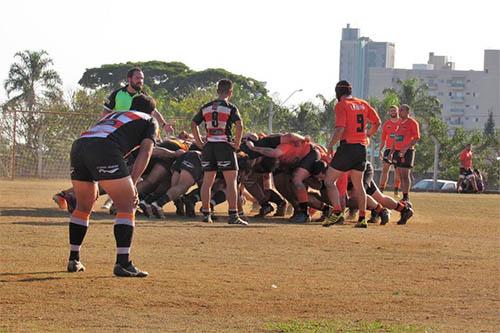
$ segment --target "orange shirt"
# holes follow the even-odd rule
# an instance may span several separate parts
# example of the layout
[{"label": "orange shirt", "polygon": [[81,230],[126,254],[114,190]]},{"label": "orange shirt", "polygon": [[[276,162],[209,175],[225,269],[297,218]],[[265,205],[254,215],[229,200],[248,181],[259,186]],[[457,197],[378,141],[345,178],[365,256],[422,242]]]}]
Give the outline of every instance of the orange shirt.
[{"label": "orange shirt", "polygon": [[364,100],[352,97],[354,98],[345,98],[336,104],[335,109],[336,120],[335,127],[344,127],[344,132],[341,139],[351,144],[358,143],[362,144],[366,146],[368,143],[366,133],[366,127],[367,121],[371,123],[380,122],[380,119],[376,111]]},{"label": "orange shirt", "polygon": [[472,151],[467,151],[469,150],[465,149],[460,153],[459,157],[461,162],[461,167],[465,168],[466,169],[472,169]]},{"label": "orange shirt", "polygon": [[279,158],[280,163],[285,164],[293,164],[298,162],[304,158],[311,150],[311,144],[304,142],[296,142],[294,143],[284,143],[277,146],[277,149],[281,150],[284,153]]},{"label": "orange shirt", "polygon": [[415,119],[411,118],[401,119],[400,124],[397,129],[395,134],[394,145],[394,149],[397,150],[407,149],[411,142],[416,139],[420,139],[419,124]]},{"label": "orange shirt", "polygon": [[395,133],[401,121],[398,117],[396,122],[391,119],[387,120],[383,125],[382,127],[381,142],[381,146],[382,144],[387,148],[391,148],[394,141],[395,135]]}]

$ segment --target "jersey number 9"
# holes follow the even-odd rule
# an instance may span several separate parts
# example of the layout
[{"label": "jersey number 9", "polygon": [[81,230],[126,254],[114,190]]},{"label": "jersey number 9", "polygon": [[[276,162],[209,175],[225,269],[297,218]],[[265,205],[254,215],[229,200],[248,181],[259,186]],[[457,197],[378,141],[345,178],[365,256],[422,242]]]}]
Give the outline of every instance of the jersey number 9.
[{"label": "jersey number 9", "polygon": [[364,132],[365,127],[364,120],[364,115],[362,114],[357,114],[356,118],[356,122],[360,125],[356,129],[357,132]]}]

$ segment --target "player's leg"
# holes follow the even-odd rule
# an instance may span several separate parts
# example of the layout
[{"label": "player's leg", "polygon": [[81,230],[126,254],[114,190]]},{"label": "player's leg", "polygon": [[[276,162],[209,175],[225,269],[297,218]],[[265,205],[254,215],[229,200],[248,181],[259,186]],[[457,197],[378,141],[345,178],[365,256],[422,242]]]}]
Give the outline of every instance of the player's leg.
[{"label": "player's leg", "polygon": [[149,273],[141,271],[135,267],[130,259],[130,254],[135,224],[135,210],[137,198],[137,192],[130,176],[121,178],[105,180],[100,180],[99,183],[112,199],[117,210],[114,228],[114,234],[116,245],[117,253],[115,266],[113,271],[116,276],[127,277],[145,277]]},{"label": "player's leg", "polygon": [[214,183],[216,175],[216,171],[205,171],[203,176],[203,180],[201,188],[201,196],[202,206],[203,222],[212,223],[211,216],[210,205],[210,201],[212,194],[212,186]]},{"label": "player's leg", "polygon": [[238,208],[237,203],[238,199],[237,182],[237,178],[238,170],[224,170],[223,174],[226,185],[226,192],[228,204],[228,212],[229,216],[228,223],[235,224],[248,225],[248,222],[241,219],[238,215]]},{"label": "player's leg", "polygon": [[363,228],[367,228],[367,221],[365,216],[366,212],[367,204],[366,192],[365,191],[363,179],[363,171],[355,170],[351,170],[350,173],[351,181],[353,185],[352,196],[355,198],[358,205],[359,212],[358,213],[358,222],[355,227]]},{"label": "player's leg", "polygon": [[383,161],[382,165],[382,169],[380,179],[380,191],[383,192],[384,192],[385,189],[387,184],[388,176],[390,169],[390,164],[385,161]]},{"label": "player's leg", "polygon": [[308,222],[310,221],[310,217],[308,213],[308,197],[307,188],[305,184],[304,185],[304,180],[311,176],[311,174],[306,168],[299,167],[295,171],[292,177],[292,184],[298,201],[299,211],[292,220],[292,222],[301,223]]},{"label": "player's leg", "polygon": [[179,197],[187,192],[189,188],[195,184],[195,181],[192,175],[186,170],[181,170],[180,174],[179,172],[174,172],[172,176],[172,186],[168,190],[165,195],[161,196],[158,200],[152,203],[153,212],[157,218],[164,218],[165,216],[163,212],[162,207],[169,202],[177,200]]},{"label": "player's leg", "polygon": [[333,211],[329,218],[324,221],[322,225],[326,227],[335,224],[343,224],[344,220],[343,211],[341,206],[339,193],[338,188],[336,184],[337,179],[345,172],[338,170],[330,166],[327,170],[326,173],[325,181],[324,181],[328,195],[328,200],[332,203]]},{"label": "player's leg", "polygon": [[67,270],[71,272],[85,271],[85,267],[80,262],[80,250],[89,225],[89,218],[98,194],[97,184],[93,182],[72,180],[73,186],[73,192],[76,198],[77,202],[75,210],[72,212],[69,225],[69,232],[70,252]]}]

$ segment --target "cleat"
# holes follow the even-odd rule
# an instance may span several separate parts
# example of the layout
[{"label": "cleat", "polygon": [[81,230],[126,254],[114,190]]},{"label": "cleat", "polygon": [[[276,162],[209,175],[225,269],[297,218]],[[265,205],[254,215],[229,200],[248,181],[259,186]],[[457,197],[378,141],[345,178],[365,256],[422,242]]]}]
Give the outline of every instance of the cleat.
[{"label": "cleat", "polygon": [[311,221],[310,216],[310,215],[304,212],[300,212],[296,214],[291,220],[292,223],[306,223]]},{"label": "cleat", "polygon": [[371,223],[377,223],[379,216],[379,214],[374,210],[372,210],[371,213],[370,219],[366,222]]},{"label": "cleat", "polygon": [[132,264],[132,261],[130,261],[127,266],[128,267],[124,267],[119,264],[115,264],[113,271],[113,275],[120,277],[146,277],[150,274],[147,273],[149,272],[141,271]]},{"label": "cleat", "polygon": [[385,208],[379,213],[379,215],[381,220],[380,225],[384,225],[388,223],[389,222],[390,214],[389,210]]},{"label": "cleat", "polygon": [[76,260],[70,260],[68,261],[67,270],[69,272],[83,272],[85,271],[85,267],[80,261]]},{"label": "cleat", "polygon": [[333,208],[329,206],[328,205],[327,209],[322,211],[322,215],[313,222],[321,222],[321,223],[325,221],[328,217],[332,215],[333,211]]},{"label": "cleat", "polygon": [[258,214],[254,215],[254,217],[264,217],[275,210],[274,209],[269,203],[266,203],[261,206],[261,207]]},{"label": "cleat", "polygon": [[151,208],[151,209],[154,216],[158,219],[165,219],[166,216],[165,215],[161,206],[158,205],[156,201],[150,204]]},{"label": "cleat", "polygon": [[109,208],[109,214],[111,215],[115,215],[117,214],[117,210],[115,206],[114,205],[110,205],[112,206]]},{"label": "cleat", "polygon": [[230,216],[228,219],[228,224],[231,224],[236,225],[234,224],[241,225],[248,225],[248,222],[242,219],[238,216],[232,217]]},{"label": "cleat", "polygon": [[396,223],[399,225],[405,225],[409,219],[413,216],[414,212],[412,208],[408,206],[401,211],[401,215],[400,220]]},{"label": "cleat", "polygon": [[184,196],[182,198],[185,208],[185,215],[188,217],[194,217],[196,216],[195,209],[195,205],[188,197]]},{"label": "cleat", "polygon": [[183,201],[182,202],[182,198],[177,198],[179,199],[174,200],[174,204],[176,208],[176,215],[180,216],[184,216],[186,215]]},{"label": "cleat", "polygon": [[53,196],[52,198],[53,200],[58,206],[61,210],[67,210],[68,208],[68,206],[67,201],[66,201],[64,192],[61,191]]},{"label": "cleat", "polygon": [[366,218],[364,218],[360,221],[358,222],[353,226],[356,228],[367,228],[368,226]]},{"label": "cleat", "polygon": [[343,213],[338,213],[340,214],[331,214],[322,224],[323,227],[328,227],[335,224],[337,225],[341,225],[344,224],[345,219]]},{"label": "cleat", "polygon": [[213,221],[210,214],[206,214],[208,215],[203,215],[202,222],[207,223],[213,223]]},{"label": "cleat", "polygon": [[276,209],[276,213],[272,216],[277,217],[284,217],[286,213],[287,206],[287,202],[285,201],[281,201],[283,202],[279,204]]},{"label": "cleat", "polygon": [[142,200],[139,203],[139,207],[145,216],[149,218],[153,216],[153,213],[151,205],[149,205],[146,201]]}]

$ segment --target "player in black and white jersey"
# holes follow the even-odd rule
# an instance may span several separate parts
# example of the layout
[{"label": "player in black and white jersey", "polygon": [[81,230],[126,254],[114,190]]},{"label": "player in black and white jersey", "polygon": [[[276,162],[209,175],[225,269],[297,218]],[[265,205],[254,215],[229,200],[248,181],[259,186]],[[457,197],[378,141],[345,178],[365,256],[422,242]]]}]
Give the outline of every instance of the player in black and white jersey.
[{"label": "player in black and white jersey", "polygon": [[[86,132],[82,133],[80,138],[74,142],[71,151],[71,177],[76,199],[76,209],[72,212],[69,228],[70,245],[71,249],[67,268],[69,272],[85,271],[85,267],[80,263],[80,249],[88,227],[90,214],[98,195],[98,185],[102,187],[113,200],[117,211],[114,229],[114,233],[117,249],[117,257],[113,272],[115,276],[132,277],[143,277],[149,274],[136,268],[129,259],[130,250],[135,222],[135,210],[137,199],[136,183],[146,168],[152,152],[158,127],[157,122],[148,113],[156,107],[153,99],[141,94],[133,99],[131,108],[138,111],[116,112],[110,113],[101,119],[96,125]],[[124,156],[136,146],[140,146],[138,155],[130,172],[125,161]]]},{"label": "player in black and white jersey", "polygon": [[[223,79],[218,82],[217,92],[218,98],[202,106],[193,119],[192,124],[192,131],[197,147],[203,147],[202,156],[202,164],[204,173],[201,191],[202,203],[203,221],[208,223],[212,222],[210,208],[211,188],[214,183],[216,175],[218,170],[222,171],[227,187],[227,198],[229,209],[229,218],[228,223],[245,225],[249,224],[238,216],[237,199],[237,181],[238,167],[236,153],[241,143],[243,127],[242,121],[237,107],[229,102],[233,92],[233,83],[229,80]],[[206,143],[201,138],[198,126],[203,122],[205,123],[206,135]],[[231,130],[234,123],[236,130],[234,141],[232,139]]]}]

